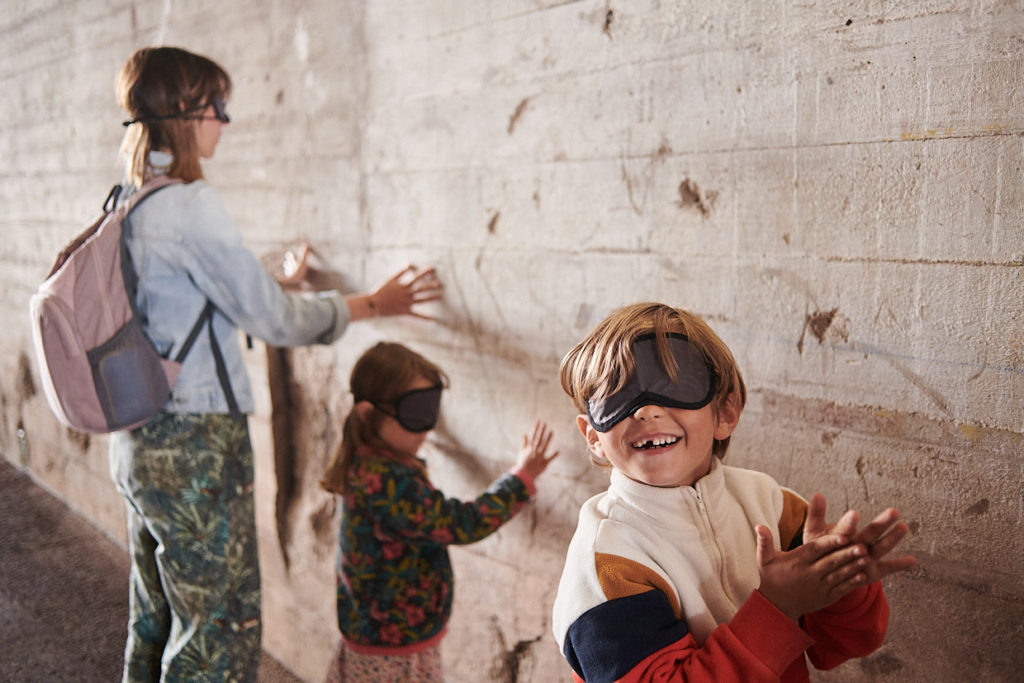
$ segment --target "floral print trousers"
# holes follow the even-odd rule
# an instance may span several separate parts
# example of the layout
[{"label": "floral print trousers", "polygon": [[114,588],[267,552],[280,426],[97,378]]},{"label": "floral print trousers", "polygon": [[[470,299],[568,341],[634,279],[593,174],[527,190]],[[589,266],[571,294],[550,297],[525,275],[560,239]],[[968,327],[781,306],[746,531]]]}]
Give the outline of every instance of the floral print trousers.
[{"label": "floral print trousers", "polygon": [[426,649],[411,654],[401,655],[381,655],[363,654],[348,650],[341,642],[337,648],[326,678],[327,683],[379,683],[383,682],[424,683],[444,683],[440,645],[436,644]]},{"label": "floral print trousers", "polygon": [[130,608],[123,680],[128,681],[256,681],[261,650],[260,589],[253,493],[253,457],[246,418],[214,414],[160,414],[144,427],[111,435],[111,474],[126,502],[131,561],[130,580]]}]

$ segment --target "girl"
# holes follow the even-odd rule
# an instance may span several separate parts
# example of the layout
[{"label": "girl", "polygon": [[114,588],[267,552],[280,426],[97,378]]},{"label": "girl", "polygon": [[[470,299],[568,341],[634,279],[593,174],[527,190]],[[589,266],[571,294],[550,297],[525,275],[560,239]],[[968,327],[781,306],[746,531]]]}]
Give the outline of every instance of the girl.
[{"label": "girl", "polygon": [[440,286],[430,270],[405,269],[369,294],[344,297],[337,292],[302,295],[285,293],[242,243],[242,237],[215,191],[204,181],[200,160],[212,156],[228,118],[225,106],[232,88],[228,74],[211,60],[174,47],[140,49],[124,64],[117,81],[118,100],[129,116],[122,148],[127,176],[125,198],[156,175],[181,180],[152,194],[134,211],[126,244],[139,279],[135,299],[149,338],[170,357],[179,350],[208,301],[214,308],[209,323],[203,325],[183,365],[166,408],[144,427],[114,434],[110,442],[111,472],[127,504],[131,565],[130,610],[124,680],[255,680],[260,656],[260,586],[252,492],[253,464],[246,414],[253,410],[253,398],[238,341],[238,329],[278,346],[330,343],[339,338],[349,322],[374,315],[415,314],[413,304],[439,299]]},{"label": "girl", "polygon": [[524,435],[517,465],[471,503],[446,498],[429,481],[424,462],[415,455],[436,423],[446,376],[432,363],[400,344],[381,342],[364,353],[353,368],[349,384],[355,403],[344,424],[342,442],[321,483],[326,490],[339,494],[343,502],[337,593],[337,616],[342,639],[328,676],[328,681],[443,681],[439,646],[452,606],[453,577],[447,549],[448,544],[470,544],[486,537],[515,515],[535,492],[533,482],[559,453],[547,454],[552,435],[545,423],[537,421],[531,435]]}]

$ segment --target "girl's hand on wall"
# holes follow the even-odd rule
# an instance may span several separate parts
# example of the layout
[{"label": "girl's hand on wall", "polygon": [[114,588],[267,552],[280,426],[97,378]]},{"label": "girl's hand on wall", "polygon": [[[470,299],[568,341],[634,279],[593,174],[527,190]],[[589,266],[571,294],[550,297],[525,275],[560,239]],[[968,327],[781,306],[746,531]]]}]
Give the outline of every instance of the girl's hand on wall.
[{"label": "girl's hand on wall", "polygon": [[536,479],[559,454],[558,450],[548,454],[553,433],[544,421],[536,420],[531,433],[524,433],[522,437],[522,445],[515,469],[521,470],[529,476]]}]

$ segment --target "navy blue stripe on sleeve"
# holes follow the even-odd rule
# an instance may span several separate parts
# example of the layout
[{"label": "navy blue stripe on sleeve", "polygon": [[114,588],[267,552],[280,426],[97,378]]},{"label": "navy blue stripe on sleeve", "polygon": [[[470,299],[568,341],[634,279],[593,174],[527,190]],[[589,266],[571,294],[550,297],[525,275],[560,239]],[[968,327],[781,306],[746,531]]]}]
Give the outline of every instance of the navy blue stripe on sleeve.
[{"label": "navy blue stripe on sleeve", "polygon": [[585,612],[568,629],[563,654],[576,673],[587,683],[610,683],[622,677],[646,657],[684,638],[689,633],[685,621],[676,618],[665,594],[659,590],[653,589],[637,595],[615,599],[601,604]]}]

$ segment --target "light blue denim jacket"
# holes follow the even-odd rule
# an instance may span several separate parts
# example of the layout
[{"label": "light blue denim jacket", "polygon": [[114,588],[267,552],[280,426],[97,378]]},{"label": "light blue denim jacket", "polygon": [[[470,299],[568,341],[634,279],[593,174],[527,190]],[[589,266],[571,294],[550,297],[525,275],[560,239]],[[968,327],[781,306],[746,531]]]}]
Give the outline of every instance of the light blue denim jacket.
[{"label": "light blue denim jacket", "polygon": [[[139,279],[136,301],[147,333],[160,352],[169,358],[178,352],[209,298],[216,307],[214,329],[240,410],[250,414],[254,407],[250,382],[243,361],[239,329],[274,346],[294,346],[333,342],[341,336],[349,321],[349,310],[341,293],[334,291],[302,295],[285,293],[243,243],[241,234],[214,189],[201,179],[192,183],[167,186],[148,197],[132,212],[126,241]],[[166,410],[178,413],[227,413],[229,408],[218,378],[207,331],[205,326],[184,361]],[[166,153],[152,152],[149,161],[158,173],[172,160]],[[135,188],[129,187],[123,194],[122,203]]]}]

